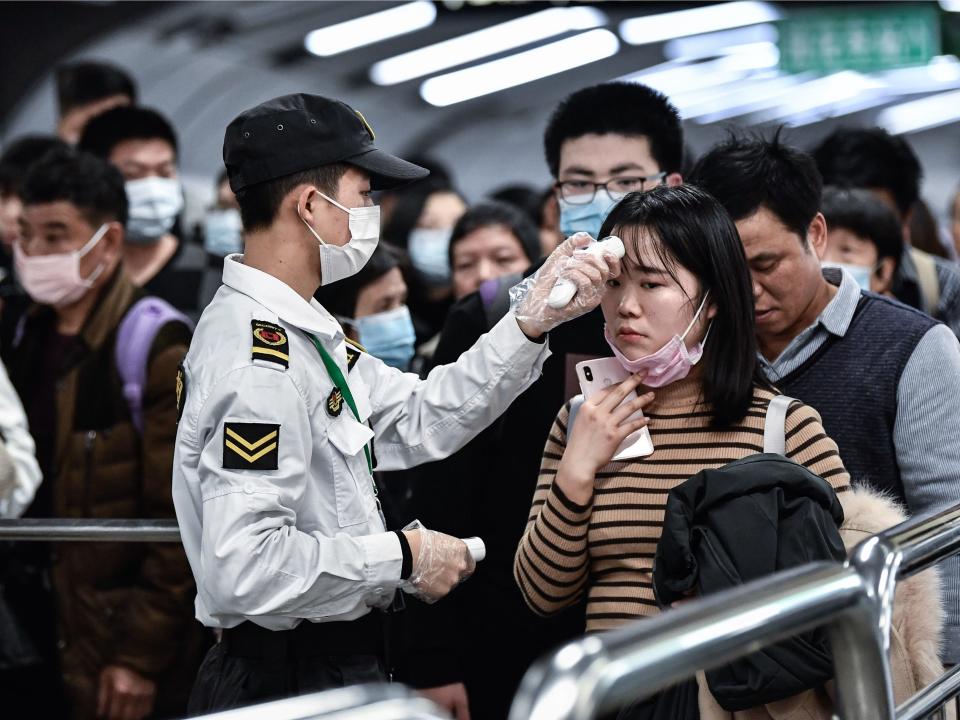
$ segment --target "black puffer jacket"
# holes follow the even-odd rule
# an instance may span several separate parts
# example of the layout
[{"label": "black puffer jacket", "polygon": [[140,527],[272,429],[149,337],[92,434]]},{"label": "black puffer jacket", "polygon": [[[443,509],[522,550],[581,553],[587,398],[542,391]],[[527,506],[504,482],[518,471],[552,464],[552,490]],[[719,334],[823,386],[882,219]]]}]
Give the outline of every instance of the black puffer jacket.
[{"label": "black puffer jacket", "polygon": [[[761,454],[699,473],[669,492],[662,534],[655,554],[654,583],[658,601],[663,608],[693,592],[706,595],[783,570],[816,561],[844,561],[846,554],[839,530],[844,515],[839,500],[829,484],[801,466],[779,455]],[[782,699],[826,682],[833,677],[832,660],[824,630],[815,629],[706,673],[711,693],[726,711],[742,710]]]}]

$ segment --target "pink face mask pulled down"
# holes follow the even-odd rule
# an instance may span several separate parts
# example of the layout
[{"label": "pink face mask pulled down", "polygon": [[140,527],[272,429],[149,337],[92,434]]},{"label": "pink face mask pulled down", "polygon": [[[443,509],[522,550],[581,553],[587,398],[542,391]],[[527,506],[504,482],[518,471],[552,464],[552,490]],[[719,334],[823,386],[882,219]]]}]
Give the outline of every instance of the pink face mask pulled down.
[{"label": "pink face mask pulled down", "polygon": [[688,351],[684,340],[698,319],[705,305],[709,293],[707,293],[692,320],[682,335],[675,335],[659,350],[652,354],[633,360],[626,358],[617,347],[609,332],[609,328],[605,325],[604,331],[605,339],[616,357],[624,369],[632,373],[643,373],[645,377],[643,383],[646,387],[660,388],[683,379],[688,375],[693,366],[699,362],[703,354],[703,349],[709,333],[709,328],[703,340]]}]

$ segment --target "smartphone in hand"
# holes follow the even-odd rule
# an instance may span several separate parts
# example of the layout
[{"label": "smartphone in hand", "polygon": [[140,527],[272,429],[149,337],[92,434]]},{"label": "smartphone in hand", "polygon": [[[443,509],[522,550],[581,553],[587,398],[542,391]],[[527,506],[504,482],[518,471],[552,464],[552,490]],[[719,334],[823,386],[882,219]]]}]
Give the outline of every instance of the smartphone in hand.
[{"label": "smartphone in hand", "polygon": [[[581,390],[585,400],[611,386],[625,381],[630,375],[620,364],[616,358],[610,357],[580,362],[575,366]],[[644,427],[629,435],[617,449],[612,460],[624,460],[651,455],[654,449],[648,428]],[[642,409],[630,416],[629,421],[643,417]],[[628,402],[634,398],[629,395],[623,402]]]}]

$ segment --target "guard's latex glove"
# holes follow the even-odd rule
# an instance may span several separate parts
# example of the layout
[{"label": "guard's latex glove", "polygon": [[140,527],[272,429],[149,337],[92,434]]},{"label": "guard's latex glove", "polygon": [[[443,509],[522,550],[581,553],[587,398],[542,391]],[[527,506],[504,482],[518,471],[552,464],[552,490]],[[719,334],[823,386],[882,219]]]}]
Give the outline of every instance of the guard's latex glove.
[{"label": "guard's latex glove", "polygon": [[446,595],[455,587],[474,572],[476,565],[465,543],[457,538],[427,529],[418,521],[415,521],[404,528],[413,556],[413,569],[409,578],[399,586],[402,590],[415,596],[427,603],[433,603]]},{"label": "guard's latex glove", "polygon": [[[619,276],[621,269],[619,258],[613,252],[603,252],[600,257],[584,253],[574,253],[577,249],[585,247],[595,240],[588,234],[580,232],[573,235],[556,248],[537,272],[510,289],[511,308],[521,328],[527,336],[536,338],[563,323],[593,310],[600,302],[606,290],[608,281]],[[547,301],[559,278],[565,278],[574,282],[578,288],[576,294],[568,304],[558,309],[550,307]]]}]

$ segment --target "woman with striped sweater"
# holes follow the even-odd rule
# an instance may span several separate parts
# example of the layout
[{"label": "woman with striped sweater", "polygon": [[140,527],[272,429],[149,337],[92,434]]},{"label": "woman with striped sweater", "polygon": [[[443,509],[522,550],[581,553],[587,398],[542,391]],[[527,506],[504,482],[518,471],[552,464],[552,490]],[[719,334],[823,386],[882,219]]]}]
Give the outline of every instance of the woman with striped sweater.
[{"label": "woman with striped sweater", "polygon": [[[693,475],[763,451],[763,427],[768,403],[776,394],[758,372],[750,274],[736,228],[722,207],[709,195],[689,185],[629,194],[613,209],[600,234],[620,236],[627,250],[620,278],[611,281],[602,304],[608,344],[627,369],[635,372],[629,379],[584,402],[572,428],[568,422],[569,405],[560,411],[547,442],[529,521],[515,559],[515,577],[530,608],[543,615],[555,613],[587,596],[586,632],[606,631],[636,618],[659,613],[652,589],[652,566],[668,491]],[[834,443],[824,432],[817,411],[796,402],[786,416],[786,455],[829,482],[839,494],[849,490],[849,479]],[[622,461],[611,461],[617,447],[629,434],[648,422],[654,450],[650,456]],[[639,408],[647,417],[632,422],[627,419]]]}]

